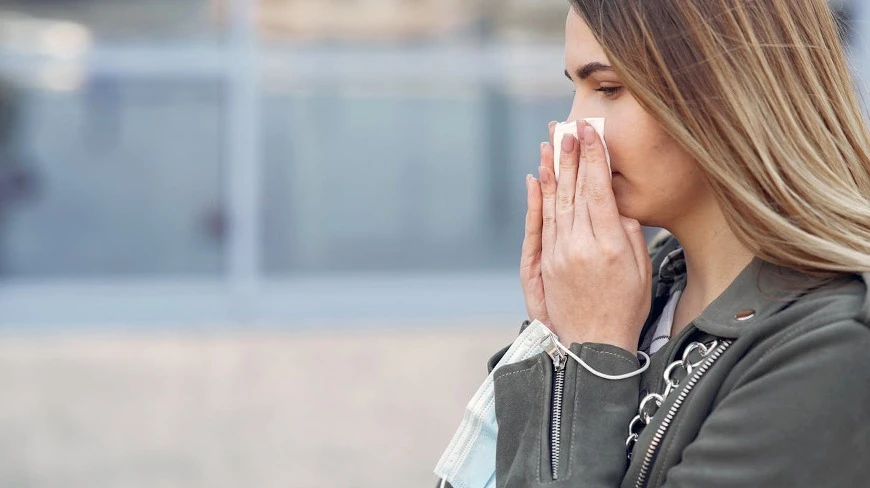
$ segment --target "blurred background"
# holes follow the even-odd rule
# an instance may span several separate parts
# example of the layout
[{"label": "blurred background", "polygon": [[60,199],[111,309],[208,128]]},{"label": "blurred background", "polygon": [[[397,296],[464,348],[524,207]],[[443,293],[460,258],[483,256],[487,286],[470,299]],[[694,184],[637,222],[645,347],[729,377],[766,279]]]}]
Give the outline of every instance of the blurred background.
[{"label": "blurred background", "polygon": [[[524,175],[535,171],[547,121],[566,117],[572,89],[561,74],[565,0],[0,0],[0,487],[398,487],[435,485],[431,471],[462,417],[462,409],[485,375],[485,359],[516,336],[524,311],[517,273],[525,207]],[[869,67],[866,2],[832,1],[845,21],[857,78]]]}]

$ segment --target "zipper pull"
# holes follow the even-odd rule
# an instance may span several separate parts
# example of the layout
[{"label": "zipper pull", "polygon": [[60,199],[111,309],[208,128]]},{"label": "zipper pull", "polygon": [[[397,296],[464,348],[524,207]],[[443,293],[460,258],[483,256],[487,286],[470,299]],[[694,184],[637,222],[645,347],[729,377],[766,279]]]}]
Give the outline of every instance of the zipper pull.
[{"label": "zipper pull", "polygon": [[560,371],[565,368],[567,361],[567,356],[557,344],[559,339],[551,332],[545,340],[543,346],[545,351],[551,358],[556,371]]}]

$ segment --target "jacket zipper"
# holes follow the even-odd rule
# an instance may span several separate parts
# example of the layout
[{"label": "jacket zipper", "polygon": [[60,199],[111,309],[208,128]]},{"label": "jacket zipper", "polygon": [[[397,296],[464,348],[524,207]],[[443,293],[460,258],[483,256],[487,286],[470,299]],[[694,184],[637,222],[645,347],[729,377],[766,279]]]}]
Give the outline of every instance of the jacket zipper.
[{"label": "jacket zipper", "polygon": [[551,405],[550,430],[550,455],[552,479],[557,481],[558,477],[561,445],[561,426],[563,399],[565,376],[565,369],[567,362],[567,355],[562,352],[555,343],[555,338],[551,337],[548,342],[546,352],[551,357],[554,369],[553,392]]},{"label": "jacket zipper", "polygon": [[650,469],[655,455],[668,429],[680,408],[691,391],[700,379],[710,368],[715,361],[729,348],[733,341],[723,341],[711,354],[709,358],[701,365],[681,390],[678,396],[670,408],[654,435],[643,461],[635,486],[637,488],[645,488]]}]

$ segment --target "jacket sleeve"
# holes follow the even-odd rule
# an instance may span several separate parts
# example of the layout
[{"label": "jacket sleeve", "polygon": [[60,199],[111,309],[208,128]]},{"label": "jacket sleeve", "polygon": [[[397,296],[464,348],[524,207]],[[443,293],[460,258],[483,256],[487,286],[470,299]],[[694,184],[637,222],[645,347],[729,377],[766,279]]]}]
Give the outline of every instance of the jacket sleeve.
[{"label": "jacket sleeve", "polygon": [[[496,459],[496,477],[499,487],[571,486],[613,488],[619,486],[627,466],[625,441],[628,424],[635,412],[640,380],[639,376],[617,381],[610,381],[597,377],[570,359],[566,365],[562,400],[553,394],[554,368],[549,356],[543,353],[528,360],[499,368],[494,378],[496,415],[499,426]],[[608,374],[622,374],[634,371],[640,366],[634,354],[614,346],[588,343],[581,344],[573,343],[570,349],[593,369]],[[557,437],[553,437],[555,411],[561,412]],[[559,467],[554,474],[552,460],[558,451]],[[560,403],[559,410],[553,406]]]},{"label": "jacket sleeve", "polygon": [[702,426],[696,439],[678,453],[660,453],[666,456],[681,456],[680,462],[665,473],[653,473],[649,486],[656,486],[663,481],[667,488],[726,487],[763,486],[768,487],[847,487],[868,486],[870,475],[870,335],[867,326],[855,321],[845,321],[807,331],[798,331],[780,345],[769,350],[748,368],[732,390],[720,400]]},{"label": "jacket sleeve", "polygon": [[505,346],[488,359],[487,364],[487,373],[491,373],[495,368],[498,363],[507,352],[512,344],[508,344],[510,345]]}]

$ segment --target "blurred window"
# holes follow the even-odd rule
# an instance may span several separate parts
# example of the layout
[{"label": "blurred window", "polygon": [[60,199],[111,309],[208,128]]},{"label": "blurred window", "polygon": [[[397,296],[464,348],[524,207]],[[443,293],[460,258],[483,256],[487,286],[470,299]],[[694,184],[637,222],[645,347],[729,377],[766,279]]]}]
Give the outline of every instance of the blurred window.
[{"label": "blurred window", "polygon": [[291,87],[286,83],[275,83],[283,88],[263,92],[262,112],[264,173],[264,265],[267,273],[402,270],[465,271],[485,269],[510,269],[517,264],[525,208],[524,175],[538,167],[536,149],[546,132],[546,122],[564,112],[570,101],[569,93],[525,97],[479,81],[432,85],[397,82],[373,86],[366,82],[342,79],[333,83]]},{"label": "blurred window", "polygon": [[[538,166],[537,146],[546,135],[546,122],[567,114],[571,91],[561,72],[561,38],[566,8],[538,4],[536,8],[547,12],[542,23],[515,24],[533,7],[532,3],[449,0],[298,0],[292,1],[260,0],[258,23],[265,50],[261,97],[262,197],[262,267],[267,275],[291,275],[301,273],[375,271],[466,271],[516,267],[525,209],[524,176]],[[524,30],[539,46],[527,51],[514,51],[506,41],[512,29]],[[550,26],[559,30],[552,38],[538,35]]]},{"label": "blurred window", "polygon": [[108,76],[91,78],[72,91],[4,84],[2,97],[17,103],[11,123],[14,138],[6,139],[0,162],[0,274],[19,277],[57,277],[218,275],[223,265],[223,219],[221,191],[221,85],[210,81],[146,81]]}]

